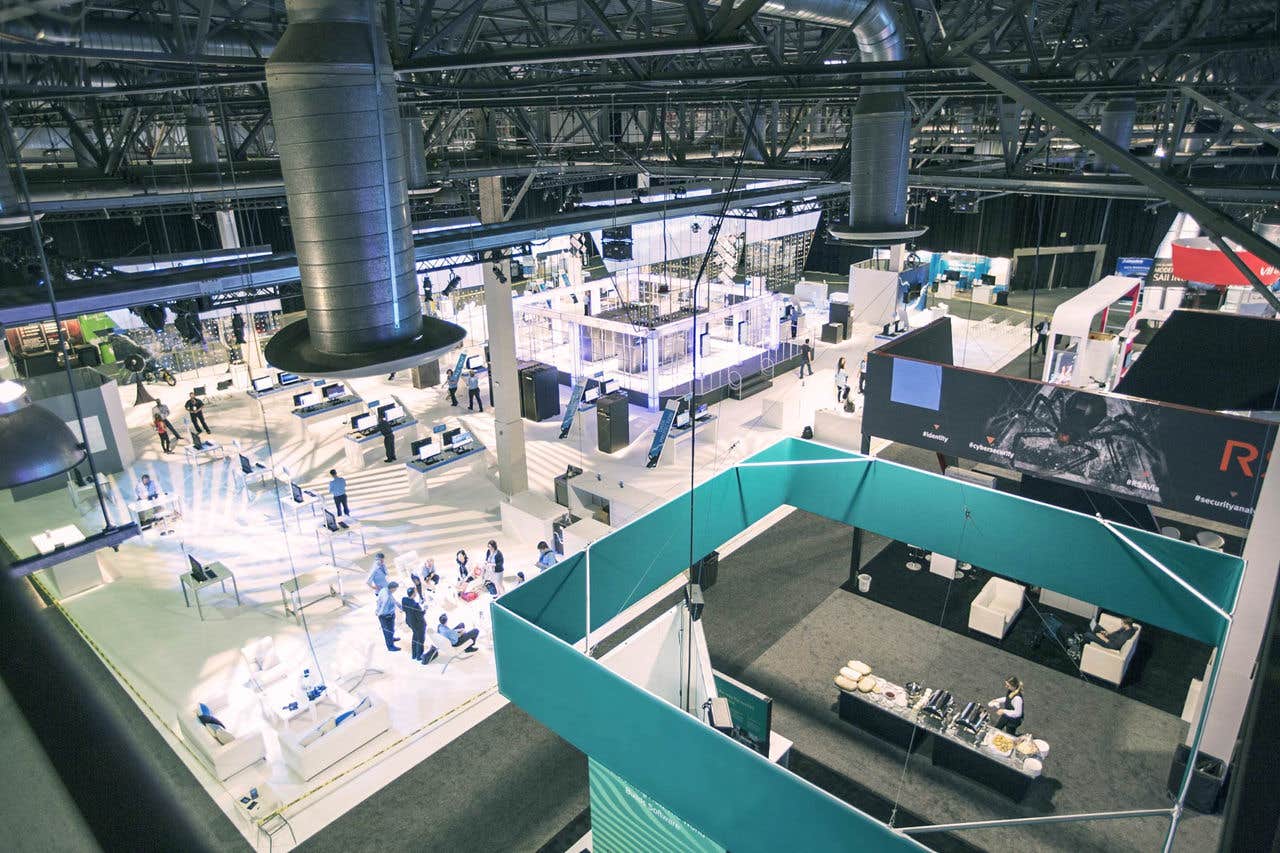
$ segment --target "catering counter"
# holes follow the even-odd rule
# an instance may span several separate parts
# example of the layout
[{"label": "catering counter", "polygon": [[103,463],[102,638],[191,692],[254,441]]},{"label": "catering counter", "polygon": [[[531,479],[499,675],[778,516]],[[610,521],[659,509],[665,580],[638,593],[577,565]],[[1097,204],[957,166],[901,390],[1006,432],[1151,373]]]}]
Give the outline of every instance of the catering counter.
[{"label": "catering counter", "polygon": [[[968,731],[957,724],[955,713],[930,718],[925,707],[932,690],[908,694],[905,688],[877,680],[876,691],[839,689],[838,712],[840,718],[894,745],[916,752],[928,749],[933,765],[951,770],[1019,802],[1041,775],[1049,745],[1028,735],[1008,736],[984,725]],[[1002,744],[1008,746],[1008,751],[999,749]],[[1028,755],[1022,749],[1032,750]]]}]

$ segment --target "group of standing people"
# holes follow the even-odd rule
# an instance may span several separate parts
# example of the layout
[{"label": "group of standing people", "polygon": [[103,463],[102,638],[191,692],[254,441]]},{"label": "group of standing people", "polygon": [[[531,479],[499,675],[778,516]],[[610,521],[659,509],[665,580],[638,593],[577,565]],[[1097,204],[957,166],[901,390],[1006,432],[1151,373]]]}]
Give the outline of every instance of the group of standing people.
[{"label": "group of standing people", "polygon": [[457,396],[458,385],[460,380],[465,380],[467,389],[468,411],[484,411],[481,397],[479,379],[479,370],[468,370],[460,377],[456,378],[451,374],[447,385],[451,406],[460,406]]},{"label": "group of standing people", "polygon": [[[179,432],[170,421],[171,412],[168,406],[161,401],[156,401],[151,413],[154,428],[157,433],[164,453],[169,453],[182,439]],[[198,448],[202,446],[201,433],[212,434],[204,417],[204,403],[193,390],[184,403],[185,414],[184,420],[190,434],[193,445]]]},{"label": "group of standing people", "polygon": [[377,594],[375,609],[381,633],[388,651],[401,651],[400,638],[395,635],[395,617],[397,612],[403,613],[406,626],[411,632],[411,656],[414,661],[426,665],[440,655],[438,645],[444,642],[469,654],[478,651],[476,644],[480,629],[467,627],[463,621],[450,626],[447,613],[441,613],[438,618],[432,642],[427,643],[427,612],[434,607],[440,576],[435,573],[433,560],[425,561],[420,573],[411,574],[411,582],[403,596],[398,599],[399,582],[389,580],[383,552],[377,552],[366,584]]}]

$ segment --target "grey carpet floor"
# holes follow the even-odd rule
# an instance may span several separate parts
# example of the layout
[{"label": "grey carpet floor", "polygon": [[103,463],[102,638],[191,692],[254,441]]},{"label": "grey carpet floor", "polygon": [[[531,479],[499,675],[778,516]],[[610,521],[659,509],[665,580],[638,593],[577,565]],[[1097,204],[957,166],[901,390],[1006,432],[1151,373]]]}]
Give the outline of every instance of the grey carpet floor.
[{"label": "grey carpet floor", "polygon": [[[743,680],[775,698],[774,728],[795,741],[799,750],[935,823],[1167,806],[1164,784],[1172,748],[1186,727],[1178,718],[968,638],[940,630],[854,594],[836,590],[742,672]],[[833,709],[836,693],[831,679],[841,663],[856,656],[892,680],[944,685],[961,696],[983,701],[1000,692],[1004,677],[1017,672],[1028,685],[1027,728],[1052,744],[1046,777],[1024,804],[1016,804],[951,772],[933,768],[924,756],[912,757],[840,720]],[[992,850],[1001,848],[1074,851],[1159,850],[1168,821],[1157,818],[987,830],[963,835],[966,841]],[[1184,823],[1177,850],[1200,851],[1213,849],[1221,822],[1196,815]],[[714,654],[719,637],[707,632]]]}]

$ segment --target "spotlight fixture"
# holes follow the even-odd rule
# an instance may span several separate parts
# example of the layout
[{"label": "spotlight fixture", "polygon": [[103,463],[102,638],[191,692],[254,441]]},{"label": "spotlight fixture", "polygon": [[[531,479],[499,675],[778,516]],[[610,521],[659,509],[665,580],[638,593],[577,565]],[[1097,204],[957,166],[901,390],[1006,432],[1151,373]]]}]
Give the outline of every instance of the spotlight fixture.
[{"label": "spotlight fixture", "polygon": [[0,447],[6,448],[6,452],[0,455],[0,488],[8,488],[40,480],[60,474],[83,462],[86,457],[86,450],[67,425],[53,412],[33,402],[24,386],[10,380],[0,380]]}]

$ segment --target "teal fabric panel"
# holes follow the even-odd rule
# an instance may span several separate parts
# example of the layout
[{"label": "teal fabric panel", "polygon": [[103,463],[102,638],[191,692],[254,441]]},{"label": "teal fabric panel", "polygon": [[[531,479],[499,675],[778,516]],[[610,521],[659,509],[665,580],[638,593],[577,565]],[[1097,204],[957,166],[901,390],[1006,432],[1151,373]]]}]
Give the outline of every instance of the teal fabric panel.
[{"label": "teal fabric panel", "polygon": [[499,604],[494,606],[494,635],[497,646],[499,687],[503,695],[585,753],[658,802],[719,845],[738,853],[788,851],[920,851],[926,848],[856,810],[617,675],[600,664],[522,620]]},{"label": "teal fabric panel", "polygon": [[500,600],[502,605],[569,644],[581,640],[584,635],[586,594],[584,554],[571,555],[533,579],[506,593]]},{"label": "teal fabric panel", "polygon": [[738,473],[732,468],[712,478],[695,489],[693,521],[693,545],[690,549],[690,495],[686,493],[622,527],[590,546],[590,585],[592,626],[594,630],[668,581],[691,564],[690,556],[698,560],[777,507],[777,498],[773,494],[746,496],[740,487]]},{"label": "teal fabric panel", "polygon": [[[783,501],[807,511],[945,554],[1028,584],[1045,587],[1217,646],[1225,629],[1225,621],[1140,556],[1095,519],[918,470],[879,461],[865,468],[846,471],[839,465],[798,465],[786,467],[788,481]],[[1122,532],[1225,611],[1231,610],[1243,567],[1241,559],[1142,531],[1117,525]],[[746,488],[773,488],[778,478],[775,468],[742,468]]]},{"label": "teal fabric panel", "polygon": [[633,853],[642,849],[646,853],[727,853],[723,847],[716,844],[655,800],[594,759],[588,761],[591,843],[592,853]]},{"label": "teal fabric panel", "polygon": [[804,461],[853,457],[859,455],[848,451],[831,447],[810,441],[794,438],[785,438],[749,457],[745,462]]}]

